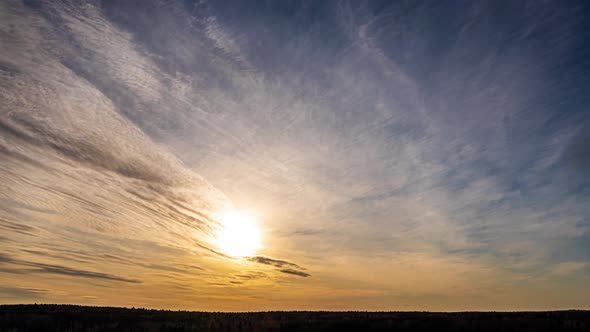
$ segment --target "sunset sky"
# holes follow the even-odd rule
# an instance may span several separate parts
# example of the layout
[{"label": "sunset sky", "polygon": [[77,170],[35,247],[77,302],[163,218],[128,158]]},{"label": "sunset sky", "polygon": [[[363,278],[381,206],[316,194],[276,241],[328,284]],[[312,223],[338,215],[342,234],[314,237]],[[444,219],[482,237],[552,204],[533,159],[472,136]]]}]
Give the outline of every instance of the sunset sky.
[{"label": "sunset sky", "polygon": [[590,2],[578,1],[22,1],[0,1],[0,303],[60,303],[216,311],[291,310],[499,310],[590,309]]}]

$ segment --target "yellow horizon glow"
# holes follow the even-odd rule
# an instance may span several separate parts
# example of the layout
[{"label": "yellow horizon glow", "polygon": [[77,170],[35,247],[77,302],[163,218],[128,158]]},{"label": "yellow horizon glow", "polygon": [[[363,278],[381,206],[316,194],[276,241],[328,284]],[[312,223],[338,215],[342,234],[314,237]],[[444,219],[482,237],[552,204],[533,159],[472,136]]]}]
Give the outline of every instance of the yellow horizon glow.
[{"label": "yellow horizon glow", "polygon": [[223,253],[233,257],[247,257],[256,255],[257,250],[262,249],[262,239],[260,229],[256,221],[256,217],[251,212],[236,210],[230,210],[222,212],[217,218],[217,221],[221,223],[221,227],[215,234],[215,245],[220,248]]}]

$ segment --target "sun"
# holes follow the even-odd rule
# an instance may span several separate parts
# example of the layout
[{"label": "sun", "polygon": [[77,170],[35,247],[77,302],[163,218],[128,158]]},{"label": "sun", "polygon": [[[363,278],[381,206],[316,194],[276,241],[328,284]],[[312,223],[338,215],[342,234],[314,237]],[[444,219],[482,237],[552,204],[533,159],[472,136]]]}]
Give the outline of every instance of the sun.
[{"label": "sun", "polygon": [[261,237],[261,233],[256,221],[255,216],[249,212],[236,210],[223,211],[217,218],[222,227],[215,233],[215,243],[226,255],[234,257],[245,257],[254,256],[257,250],[262,249]]}]

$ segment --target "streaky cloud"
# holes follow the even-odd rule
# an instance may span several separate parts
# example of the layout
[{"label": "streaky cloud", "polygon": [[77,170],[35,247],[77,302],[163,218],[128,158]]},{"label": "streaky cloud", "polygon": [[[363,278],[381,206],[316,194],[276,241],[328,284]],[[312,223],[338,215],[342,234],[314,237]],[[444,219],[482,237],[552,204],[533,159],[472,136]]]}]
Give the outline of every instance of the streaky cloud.
[{"label": "streaky cloud", "polygon": [[[62,275],[94,279],[98,279],[131,283],[141,283],[141,280],[131,279],[109,274],[78,269],[57,265],[26,261],[22,260],[14,259],[4,254],[0,254],[0,263],[29,267],[34,268],[26,271],[30,273],[45,273]],[[19,273],[19,270],[15,270],[16,273]],[[9,272],[9,269],[5,270]]]}]

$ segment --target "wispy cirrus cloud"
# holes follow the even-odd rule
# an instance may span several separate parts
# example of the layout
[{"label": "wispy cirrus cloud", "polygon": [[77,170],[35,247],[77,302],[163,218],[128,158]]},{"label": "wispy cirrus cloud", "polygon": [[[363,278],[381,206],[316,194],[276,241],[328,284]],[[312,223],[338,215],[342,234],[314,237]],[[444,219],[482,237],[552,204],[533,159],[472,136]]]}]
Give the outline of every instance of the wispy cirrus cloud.
[{"label": "wispy cirrus cloud", "polygon": [[45,296],[50,291],[46,289],[32,288],[8,287],[0,287],[0,294],[9,298],[18,299],[32,299],[41,298]]},{"label": "wispy cirrus cloud", "polygon": [[[104,2],[84,4],[14,1],[0,4],[0,87],[0,227],[5,254],[48,266],[19,266],[18,270],[34,269],[65,277],[85,273],[81,266],[106,266],[113,276],[131,280],[133,268],[151,275],[140,283],[128,283],[132,291],[170,282],[187,303],[195,303],[193,294],[206,294],[208,301],[223,305],[221,288],[233,282],[242,300],[265,304],[259,286],[280,287],[281,283],[324,297],[326,307],[366,296],[391,310],[396,295],[410,306],[440,295],[460,308],[472,307],[466,285],[481,289],[482,302],[505,305],[503,297],[518,293],[521,300],[537,304],[535,285],[556,285],[564,278],[579,286],[588,278],[582,265],[588,261],[589,217],[586,166],[588,124],[585,57],[577,51],[586,44],[583,5],[516,3],[473,4],[420,2],[416,4],[361,2],[315,3],[261,3]],[[233,205],[262,212],[265,249],[242,268],[210,242],[217,225],[212,216],[215,211]],[[420,280],[431,288],[417,289],[403,280]],[[578,295],[569,292],[561,297],[577,304]],[[219,285],[208,293],[198,285]],[[231,276],[255,276],[258,271],[266,276],[236,279]]]},{"label": "wispy cirrus cloud", "polygon": [[[132,283],[140,283],[141,281],[134,279],[129,279],[109,274],[98,272],[88,271],[57,265],[26,261],[12,258],[5,255],[0,255],[0,263],[26,267],[31,268],[24,271],[21,269],[15,269],[14,273],[45,273],[62,275],[76,277],[100,279],[112,281],[118,281]],[[5,268],[2,272],[9,272],[10,268]]]},{"label": "wispy cirrus cloud", "polygon": [[253,262],[266,265],[270,265],[277,268],[277,271],[287,274],[294,275],[302,277],[310,277],[311,274],[304,272],[304,268],[300,267],[299,265],[282,260],[273,259],[268,257],[260,256],[249,257],[248,259]]}]

